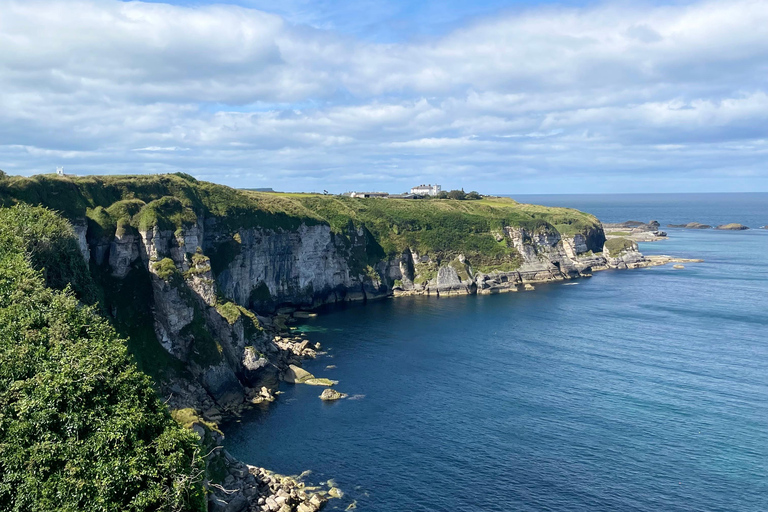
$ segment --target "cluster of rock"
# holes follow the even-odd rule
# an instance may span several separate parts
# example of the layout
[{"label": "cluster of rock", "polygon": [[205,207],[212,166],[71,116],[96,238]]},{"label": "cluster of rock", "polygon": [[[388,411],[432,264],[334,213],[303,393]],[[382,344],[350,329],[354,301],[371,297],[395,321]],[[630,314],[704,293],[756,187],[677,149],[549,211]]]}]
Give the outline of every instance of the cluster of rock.
[{"label": "cluster of rock", "polygon": [[670,224],[666,227],[672,228],[695,229],[707,229],[730,230],[736,231],[743,230],[748,230],[749,227],[736,223],[731,223],[715,226],[713,226],[696,222],[691,222],[684,224]]},{"label": "cluster of rock", "polygon": [[222,483],[208,486],[212,492],[209,498],[209,512],[316,512],[323,508],[329,499],[325,496],[333,497],[343,495],[339,490],[333,487],[326,491],[316,487],[307,486],[300,478],[280,475],[261,468],[244,464],[236,459],[223,448],[220,455],[227,474]]},{"label": "cluster of rock", "polygon": [[652,220],[647,223],[636,221],[628,221],[621,223],[604,223],[603,227],[605,231],[606,238],[621,237],[630,239],[637,242],[649,242],[663,240],[667,239],[667,233],[660,230],[660,224],[657,220]]},{"label": "cluster of rock", "polygon": [[291,353],[300,358],[315,358],[317,354],[316,350],[320,350],[321,346],[318,342],[311,346],[309,340],[301,336],[282,336],[278,335],[273,338],[273,340],[281,350]]}]

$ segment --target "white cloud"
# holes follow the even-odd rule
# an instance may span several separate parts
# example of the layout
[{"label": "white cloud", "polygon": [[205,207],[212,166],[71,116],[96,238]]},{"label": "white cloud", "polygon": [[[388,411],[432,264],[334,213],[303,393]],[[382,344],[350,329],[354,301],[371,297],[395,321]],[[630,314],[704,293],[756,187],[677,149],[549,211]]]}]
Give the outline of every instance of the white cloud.
[{"label": "white cloud", "polygon": [[764,135],[768,114],[768,2],[747,0],[702,2],[664,7],[600,6],[580,9],[553,7],[479,20],[436,39],[384,44],[367,42],[327,30],[291,24],[279,16],[245,8],[220,5],[189,7],[110,0],[0,0],[0,169],[27,173],[48,170],[61,162],[88,172],[150,172],[186,170],[205,178],[241,185],[269,182],[295,190],[322,181],[328,189],[379,180],[382,186],[403,188],[414,179],[482,189],[482,179],[510,189],[526,176],[543,183],[566,184],[571,180],[589,186],[589,176],[627,176],[641,170],[650,177],[674,172],[684,175],[706,165],[711,181],[735,175],[752,177],[757,187],[768,189]]}]

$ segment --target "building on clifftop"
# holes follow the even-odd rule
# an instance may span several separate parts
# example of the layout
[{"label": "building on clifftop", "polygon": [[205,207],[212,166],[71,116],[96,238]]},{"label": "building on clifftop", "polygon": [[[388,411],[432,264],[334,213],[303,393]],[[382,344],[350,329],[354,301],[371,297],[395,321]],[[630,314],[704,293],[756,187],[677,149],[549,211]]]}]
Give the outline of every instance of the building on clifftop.
[{"label": "building on clifftop", "polygon": [[423,195],[436,196],[441,192],[441,185],[436,184],[431,186],[431,184],[427,185],[422,184],[416,187],[413,187],[410,191],[411,194],[419,195]]}]

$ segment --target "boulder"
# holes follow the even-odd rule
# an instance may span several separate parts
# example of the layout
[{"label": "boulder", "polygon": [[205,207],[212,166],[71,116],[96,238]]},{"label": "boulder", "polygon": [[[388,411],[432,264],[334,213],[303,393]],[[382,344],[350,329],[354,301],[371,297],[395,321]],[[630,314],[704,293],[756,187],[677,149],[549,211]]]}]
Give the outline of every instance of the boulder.
[{"label": "boulder", "polygon": [[313,375],[305,370],[295,365],[291,364],[285,372],[283,379],[286,382],[296,384],[305,382],[310,379],[314,379]]},{"label": "boulder", "polygon": [[331,388],[328,388],[323,391],[321,395],[319,395],[320,399],[326,401],[334,401],[340,399],[346,398],[348,395],[337,391]]}]

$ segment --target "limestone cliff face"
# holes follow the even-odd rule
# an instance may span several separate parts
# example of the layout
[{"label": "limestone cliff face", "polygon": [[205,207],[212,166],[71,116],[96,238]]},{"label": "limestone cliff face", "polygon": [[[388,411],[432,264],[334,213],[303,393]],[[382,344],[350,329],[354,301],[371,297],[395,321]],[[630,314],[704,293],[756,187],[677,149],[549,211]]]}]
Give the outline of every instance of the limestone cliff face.
[{"label": "limestone cliff face", "polygon": [[[520,284],[555,281],[591,275],[591,271],[612,268],[632,268],[644,265],[645,258],[637,250],[612,259],[603,253],[604,235],[601,229],[594,229],[568,237],[563,237],[555,230],[543,229],[531,231],[518,227],[507,226],[502,235],[497,236],[497,241],[502,242],[506,239],[507,243],[519,253],[521,262],[515,270],[497,270],[487,273],[477,272],[465,262],[460,254],[456,261],[440,263],[436,277],[419,283],[419,275],[407,276],[403,272],[402,285],[394,292],[398,294],[486,294],[517,290]],[[430,261],[428,257],[412,253],[410,258],[422,264]]]},{"label": "limestone cliff face", "polygon": [[[263,229],[244,229],[237,232],[235,237],[228,240],[213,236],[205,247],[216,253],[217,248],[228,243],[234,255],[217,277],[217,285],[220,292],[231,300],[257,310],[265,310],[279,306],[312,307],[323,303],[347,300],[360,300],[367,297],[364,277],[350,268],[351,251],[347,241],[335,236],[327,225],[301,226],[295,231],[278,231]],[[365,243],[362,234],[352,233],[352,246]],[[369,287],[367,291],[376,295],[378,291]]]},{"label": "limestone cliff face", "polygon": [[420,254],[414,249],[407,249],[400,254],[385,256],[371,234],[363,227],[351,227],[344,233],[333,232],[327,224],[302,224],[290,229],[255,227],[230,228],[222,218],[198,219],[196,223],[171,231],[158,228],[118,232],[110,239],[103,236],[89,238],[86,223],[75,223],[83,256],[106,269],[113,279],[136,279],[136,267],[145,269],[151,280],[153,329],[162,348],[185,365],[199,386],[222,408],[241,402],[251,389],[278,378],[283,370],[307,349],[304,343],[297,347],[262,328],[269,317],[256,317],[254,313],[268,315],[282,308],[310,308],[326,303],[382,298],[393,294],[430,294],[449,295],[516,291],[521,284],[568,279],[590,274],[593,269],[642,266],[643,258],[635,249],[615,256],[603,251],[604,236],[600,228],[565,238],[554,229],[529,230],[508,225],[495,239],[520,254],[515,269],[480,272],[461,254]]}]

